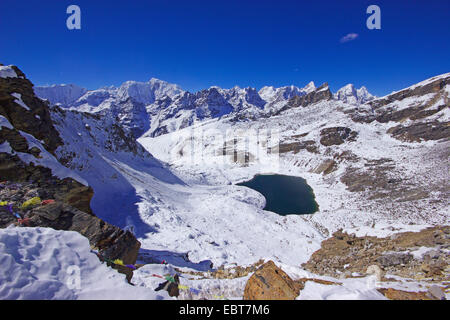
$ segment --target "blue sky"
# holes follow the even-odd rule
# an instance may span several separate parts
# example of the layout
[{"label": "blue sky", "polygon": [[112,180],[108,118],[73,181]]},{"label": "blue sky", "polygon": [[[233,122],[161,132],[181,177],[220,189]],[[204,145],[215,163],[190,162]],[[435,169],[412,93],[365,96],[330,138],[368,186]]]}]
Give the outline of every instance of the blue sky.
[{"label": "blue sky", "polygon": [[[191,1],[106,1],[58,0],[52,1],[26,0],[0,0],[0,63],[18,65],[36,85],[60,83],[73,83],[92,89],[107,85],[118,85],[127,80],[146,81],[153,77],[179,84],[184,89],[193,91],[216,85],[227,88],[237,85],[247,87],[294,85],[303,86],[312,80],[318,85],[327,81],[333,91],[350,82],[358,86],[364,85],[374,94],[383,95],[433,76],[450,71],[450,0],[344,1],[227,0]],[[71,3],[81,7],[81,30],[67,30],[66,25],[66,9]],[[366,29],[366,7],[376,3],[381,9],[381,30]],[[353,33],[358,35],[355,39],[342,43],[340,38]]]}]

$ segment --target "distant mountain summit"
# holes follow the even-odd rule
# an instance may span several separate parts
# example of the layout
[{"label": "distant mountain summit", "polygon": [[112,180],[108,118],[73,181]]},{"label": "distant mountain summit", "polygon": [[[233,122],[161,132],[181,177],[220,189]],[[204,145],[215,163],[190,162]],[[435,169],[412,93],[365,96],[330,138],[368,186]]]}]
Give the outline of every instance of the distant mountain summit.
[{"label": "distant mountain summit", "polygon": [[85,94],[88,90],[73,84],[58,84],[60,85],[42,86],[38,86],[34,87],[35,94],[39,97],[48,100],[52,104],[59,104],[65,106],[73,104],[75,101]]},{"label": "distant mountain summit", "polygon": [[374,99],[376,97],[371,94],[370,94],[366,88],[366,87],[362,86],[360,89],[356,89],[353,84],[347,84],[347,85],[338,90],[334,96],[337,100],[343,101],[343,102],[356,105],[365,103]]},{"label": "distant mountain summit", "polygon": [[63,107],[82,107],[95,113],[95,107],[99,106],[108,99],[113,99],[117,101],[125,101],[130,98],[140,103],[147,104],[151,104],[156,100],[166,96],[174,96],[184,91],[178,85],[172,84],[152,77],[148,82],[127,81],[117,88],[113,86],[101,88],[96,90],[88,90],[72,84],[66,85],[65,84],[48,86],[36,86],[34,89],[37,96],[43,99],[47,99],[53,104],[59,104]]}]

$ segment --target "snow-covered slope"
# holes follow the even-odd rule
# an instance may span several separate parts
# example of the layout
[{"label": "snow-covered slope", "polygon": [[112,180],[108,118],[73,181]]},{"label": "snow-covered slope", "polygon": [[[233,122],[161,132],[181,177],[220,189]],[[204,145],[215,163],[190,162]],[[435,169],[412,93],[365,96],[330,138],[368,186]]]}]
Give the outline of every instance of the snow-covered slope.
[{"label": "snow-covered slope", "polygon": [[101,263],[95,253],[91,252],[88,240],[77,232],[71,231],[59,231],[47,228],[14,228],[0,229],[0,284],[0,300],[36,299],[40,300],[55,299],[64,300],[68,299],[125,300],[171,299],[166,291],[156,292],[152,288],[134,287],[129,285],[123,275]]},{"label": "snow-covered slope", "polygon": [[10,66],[6,66],[0,65],[0,78],[14,78],[18,77],[18,76],[15,71],[12,67],[10,64]]},{"label": "snow-covered slope", "polygon": [[33,88],[37,96],[48,101],[53,104],[59,104],[63,106],[69,106],[73,104],[73,103],[87,92],[87,89],[78,86],[73,84],[59,84],[61,85],[43,86],[37,86]]}]

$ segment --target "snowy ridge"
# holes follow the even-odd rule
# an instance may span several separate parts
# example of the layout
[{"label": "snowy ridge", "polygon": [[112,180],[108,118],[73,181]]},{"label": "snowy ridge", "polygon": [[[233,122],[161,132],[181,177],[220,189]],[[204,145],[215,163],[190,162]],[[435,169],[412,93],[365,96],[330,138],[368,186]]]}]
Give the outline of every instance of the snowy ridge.
[{"label": "snowy ridge", "polygon": [[[104,116],[117,118],[118,123],[136,138],[142,135],[149,136],[155,136],[175,131],[205,120],[220,118],[224,116],[237,117],[241,119],[248,118],[257,118],[275,113],[286,105],[287,101],[293,97],[306,95],[317,90],[314,82],[308,83],[305,87],[301,88],[292,85],[278,88],[267,86],[258,91],[252,87],[242,88],[236,86],[230,89],[225,89],[218,87],[213,87],[193,93],[182,91],[179,86],[153,78],[147,82],[126,81],[119,88],[109,87],[88,91],[78,97],[80,90],[65,86],[37,87],[35,90],[38,96],[74,110],[92,113],[98,113]],[[362,103],[371,99],[371,95],[363,87],[354,93],[359,96],[353,99],[358,103]],[[321,90],[329,90],[324,86]]]},{"label": "snowy ridge", "polygon": [[127,81],[117,88],[113,86],[101,88],[96,90],[88,90],[75,85],[65,85],[39,86],[35,87],[35,92],[38,97],[49,100],[53,104],[58,104],[68,108],[76,108],[82,111],[92,112],[96,112],[102,109],[101,107],[97,109],[104,102],[114,103],[125,101],[131,98],[135,101],[147,105],[152,103],[156,100],[165,96],[171,97],[183,92],[179,86],[158,79],[152,78],[147,82]]},{"label": "snowy ridge", "polygon": [[353,84],[348,84],[340,89],[334,94],[334,98],[343,102],[356,105],[363,104],[375,98],[375,96],[371,95],[368,91],[364,86],[358,89],[355,88]]},{"label": "snowy ridge", "polygon": [[63,106],[69,106],[86,93],[87,89],[77,86],[73,84],[59,84],[61,85],[43,86],[38,86],[34,87],[34,91],[38,97],[48,100],[52,104],[59,104]]}]

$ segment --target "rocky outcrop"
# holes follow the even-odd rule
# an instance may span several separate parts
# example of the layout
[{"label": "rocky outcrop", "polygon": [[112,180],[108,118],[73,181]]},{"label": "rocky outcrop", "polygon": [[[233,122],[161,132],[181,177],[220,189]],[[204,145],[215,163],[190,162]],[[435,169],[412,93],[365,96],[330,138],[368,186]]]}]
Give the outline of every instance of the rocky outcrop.
[{"label": "rocky outcrop", "polygon": [[406,98],[417,96],[422,96],[431,93],[437,93],[441,90],[448,84],[450,84],[450,75],[447,74],[447,76],[438,76],[430,79],[424,83],[420,83],[416,85],[394,93],[382,98],[376,99],[368,103],[371,106],[376,109],[396,101],[400,101]]},{"label": "rocky outcrop", "polygon": [[[381,199],[391,199],[397,202],[412,201],[423,199],[429,196],[429,186],[425,186],[420,184],[411,184],[405,177],[392,159],[385,158],[366,160],[363,167],[348,166],[339,180],[346,185],[348,191],[355,192],[365,192],[365,197],[370,200]],[[441,188],[445,189],[445,185]]]},{"label": "rocky outcrop", "polygon": [[13,67],[18,77],[0,78],[0,115],[4,116],[12,125],[15,129],[30,134],[43,143],[46,150],[53,154],[57,147],[63,143],[58,133],[52,123],[47,103],[43,101],[34,95],[33,85],[17,67]]},{"label": "rocky outcrop", "polygon": [[301,284],[296,282],[289,277],[284,271],[277,267],[273,261],[269,261],[262,265],[249,279],[245,287],[243,299],[246,300],[293,300],[298,296],[300,291],[303,287]]},{"label": "rocky outcrop", "polygon": [[121,259],[126,264],[134,264],[137,258],[137,254],[140,247],[140,243],[136,239],[131,233],[109,224],[100,219],[61,202],[55,202],[55,203],[37,207],[25,214],[25,218],[29,218],[29,226],[33,227],[37,226],[42,227],[47,227],[59,230],[75,231],[88,238],[90,243],[93,248],[100,251],[103,256],[112,260]]},{"label": "rocky outcrop", "polygon": [[32,163],[28,165],[23,162],[17,155],[13,155],[6,153],[0,153],[0,176],[4,180],[17,183],[25,189],[10,190],[14,193],[3,195],[2,201],[7,201],[10,197],[14,196],[13,201],[26,200],[28,189],[33,189],[37,195],[42,198],[53,199],[63,202],[87,213],[92,214],[90,206],[90,201],[93,195],[93,190],[71,178],[59,179],[52,175],[51,169],[40,166],[36,166]]},{"label": "rocky outcrop", "polygon": [[314,153],[318,153],[318,149],[316,144],[314,140],[305,140],[303,141],[286,143],[282,141],[279,145],[279,153],[285,153],[292,152],[296,154],[302,150],[306,150],[309,152]]},{"label": "rocky outcrop", "polygon": [[[104,257],[111,259],[121,259],[126,265],[135,263],[140,244],[133,235],[103,221],[91,213],[79,210],[75,206],[82,207],[88,205],[88,201],[75,203],[70,206],[70,198],[66,193],[66,188],[80,200],[86,192],[87,201],[92,195],[92,190],[83,190],[84,186],[70,187],[79,183],[71,179],[63,180],[50,176],[44,182],[38,181],[33,183],[25,182],[2,182],[0,189],[0,199],[11,205],[14,213],[18,214],[27,221],[25,226],[32,227],[47,227],[59,230],[76,231],[88,238],[92,247],[101,252]],[[4,205],[0,211],[0,228],[4,228],[12,224],[17,224],[18,221]],[[39,204],[25,208],[21,207],[25,201],[34,197],[38,197],[43,200],[48,198],[56,201],[47,205]],[[39,167],[34,170],[41,170],[46,174],[46,168]]]},{"label": "rocky outcrop", "polygon": [[[378,266],[384,273],[417,280],[444,281],[448,276],[448,267],[450,260],[447,251],[450,246],[450,226],[426,228],[419,232],[410,232],[398,233],[386,238],[380,238],[368,236],[359,237],[338,231],[334,233],[332,237],[322,242],[321,249],[313,253],[309,261],[302,266],[308,270],[317,274],[338,277],[351,277],[355,273],[365,275],[370,266]],[[420,249],[423,254],[412,254]],[[384,281],[383,277],[379,280]],[[422,247],[426,247],[425,251]]]},{"label": "rocky outcrop", "polygon": [[[88,238],[92,247],[100,251],[102,256],[111,260],[120,259],[126,264],[135,264],[140,244],[131,232],[126,232],[96,217],[91,210],[90,203],[93,193],[93,189],[71,178],[60,178],[53,174],[54,166],[68,165],[69,160],[57,159],[56,149],[64,146],[51,118],[48,104],[35,96],[32,84],[18,68],[12,67],[17,77],[0,77],[0,114],[3,120],[0,129],[0,144],[7,144],[0,154],[0,201],[7,204],[0,207],[0,227],[3,228],[13,224],[32,227],[47,227],[59,230],[76,231]],[[111,129],[116,140],[111,142],[111,148],[124,145],[132,152],[138,152],[137,142],[127,136],[120,127],[114,125]],[[28,153],[33,156],[30,161],[25,161],[23,156],[16,153]],[[22,206],[26,201],[39,198],[33,206]],[[37,164],[42,157],[41,153],[45,153],[45,167]],[[52,200],[50,204],[42,205],[40,199]],[[55,112],[63,114],[68,111],[55,107]],[[39,145],[40,149],[32,144]]]},{"label": "rocky outcrop", "polygon": [[450,122],[444,122],[432,121],[434,122],[417,123],[406,126],[399,125],[391,128],[387,132],[392,135],[392,136],[400,140],[410,142],[418,142],[430,140],[449,139],[450,137]]},{"label": "rocky outcrop", "polygon": [[307,106],[320,101],[325,101],[333,99],[333,96],[329,88],[327,83],[325,83],[313,91],[305,95],[295,96],[288,100],[285,106],[281,108],[277,111],[268,115],[270,116],[274,116],[279,114],[286,110],[293,108],[303,107],[307,107]]},{"label": "rocky outcrop", "polygon": [[335,161],[332,159],[326,159],[313,170],[312,172],[319,174],[324,173],[322,174],[326,175],[336,170],[337,169],[337,165]]},{"label": "rocky outcrop", "polygon": [[402,290],[391,288],[379,288],[377,290],[390,300],[441,300],[441,298],[438,298],[428,291],[424,291],[414,292]]},{"label": "rocky outcrop", "polygon": [[405,89],[371,101],[360,107],[347,111],[350,115],[353,121],[369,123],[376,121],[381,123],[396,122],[402,122],[406,120],[410,120],[414,121],[424,119],[434,115],[446,108],[450,107],[448,92],[448,86],[450,83],[450,74],[445,74],[440,76],[434,77]]},{"label": "rocky outcrop", "polygon": [[321,130],[320,134],[321,136],[320,143],[325,146],[340,145],[347,141],[355,141],[358,134],[354,131],[349,128],[345,127],[328,127],[330,128],[325,128]]}]

